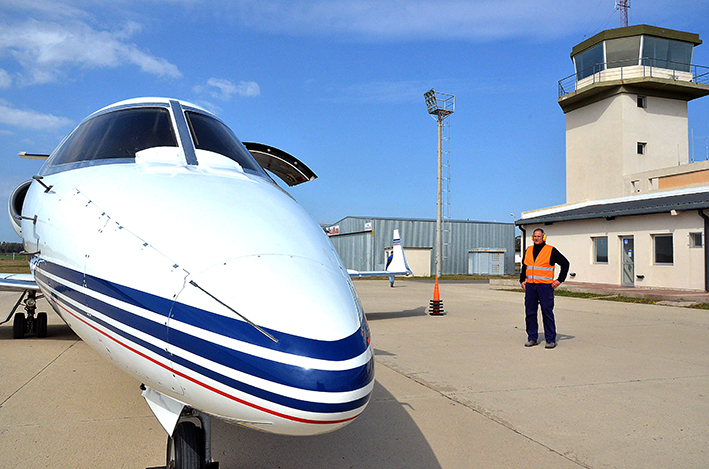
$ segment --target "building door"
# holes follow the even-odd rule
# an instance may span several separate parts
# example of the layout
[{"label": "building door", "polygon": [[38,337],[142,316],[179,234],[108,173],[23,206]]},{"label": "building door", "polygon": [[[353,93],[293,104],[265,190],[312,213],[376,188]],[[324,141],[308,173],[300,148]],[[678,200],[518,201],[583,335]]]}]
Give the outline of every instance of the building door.
[{"label": "building door", "polygon": [[621,237],[622,254],[621,255],[622,262],[621,263],[621,282],[622,286],[634,286],[634,239],[631,235],[630,237]]}]

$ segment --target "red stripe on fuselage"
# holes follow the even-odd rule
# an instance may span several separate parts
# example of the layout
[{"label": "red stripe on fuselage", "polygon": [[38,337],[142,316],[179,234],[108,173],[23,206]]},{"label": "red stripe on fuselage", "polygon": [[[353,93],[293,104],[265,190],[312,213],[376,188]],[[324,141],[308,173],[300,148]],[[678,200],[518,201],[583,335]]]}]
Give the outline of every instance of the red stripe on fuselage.
[{"label": "red stripe on fuselage", "polygon": [[200,381],[158,361],[137,350],[88,322],[62,305],[54,298],[50,295],[44,294],[47,299],[54,302],[57,306],[68,313],[75,318],[116,343],[145,359],[179,376],[222,396],[239,403],[269,414],[292,421],[309,424],[337,424],[347,422],[356,419],[360,414],[345,419],[322,421],[318,420],[306,419],[281,413],[244,400],[216,388]]}]

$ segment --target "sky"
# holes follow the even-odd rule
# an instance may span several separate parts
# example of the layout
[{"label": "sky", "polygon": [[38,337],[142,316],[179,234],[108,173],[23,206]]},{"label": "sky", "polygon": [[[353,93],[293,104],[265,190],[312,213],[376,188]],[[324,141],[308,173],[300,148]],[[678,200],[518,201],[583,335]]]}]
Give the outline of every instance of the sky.
[{"label": "sky", "polygon": [[[415,0],[245,0],[223,1],[193,0],[3,0],[0,6],[0,197],[4,204],[16,186],[39,172],[42,161],[20,159],[17,152],[48,153],[87,115],[114,102],[141,96],[164,96],[193,102],[218,115],[243,140],[273,145],[298,157],[319,176],[315,181],[287,189],[319,223],[333,223],[347,216],[436,218],[437,128],[435,119],[427,113],[423,94],[430,89],[455,95],[455,112],[449,117],[448,168],[450,176],[447,217],[458,220],[513,222],[522,212],[565,203],[565,117],[558,103],[558,81],[573,74],[571,47],[601,31],[621,26],[614,0],[445,0],[437,1]],[[701,40],[709,40],[709,1],[633,0],[628,16],[630,25],[647,24],[699,34]],[[698,161],[709,157],[709,97],[689,102],[690,154]],[[0,241],[20,242],[7,217],[0,216]],[[709,66],[709,44],[695,47],[693,64]]]}]

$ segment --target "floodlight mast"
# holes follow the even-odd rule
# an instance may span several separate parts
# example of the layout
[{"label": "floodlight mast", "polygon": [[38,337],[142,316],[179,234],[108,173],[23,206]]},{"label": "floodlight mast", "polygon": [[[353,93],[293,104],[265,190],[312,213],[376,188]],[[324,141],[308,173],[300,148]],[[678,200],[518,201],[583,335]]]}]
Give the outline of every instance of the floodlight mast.
[{"label": "floodlight mast", "polygon": [[450,94],[436,92],[432,89],[423,94],[428,108],[428,113],[436,118],[438,126],[438,139],[437,200],[436,241],[436,256],[435,269],[437,278],[441,276],[442,266],[442,235],[443,201],[442,187],[443,175],[443,123],[446,117],[454,112],[455,104],[455,96]]}]

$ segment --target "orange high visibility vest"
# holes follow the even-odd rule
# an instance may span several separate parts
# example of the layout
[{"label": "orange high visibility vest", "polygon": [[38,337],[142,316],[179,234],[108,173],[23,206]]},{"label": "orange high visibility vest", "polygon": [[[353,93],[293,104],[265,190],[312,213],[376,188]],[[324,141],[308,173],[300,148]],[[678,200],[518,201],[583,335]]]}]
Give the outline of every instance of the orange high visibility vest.
[{"label": "orange high visibility vest", "polygon": [[535,261],[533,254],[533,246],[528,247],[525,255],[524,262],[526,266],[526,283],[534,283],[551,284],[554,279],[554,266],[550,264],[550,259],[553,247],[547,244],[543,247],[541,251],[537,256]]}]

